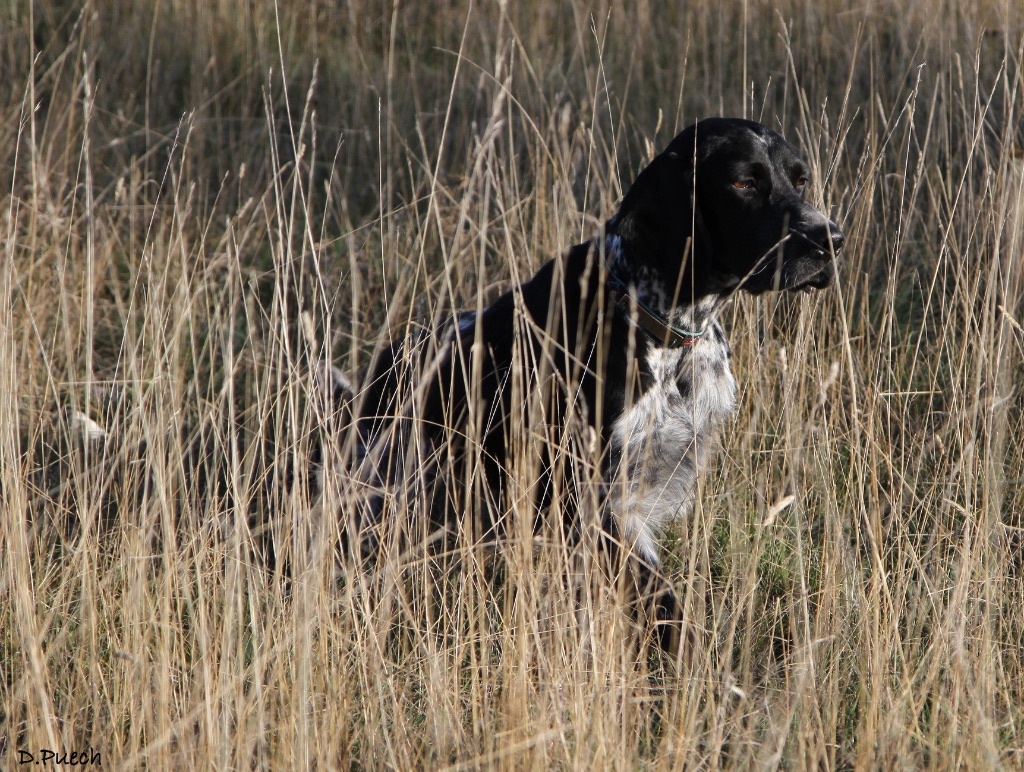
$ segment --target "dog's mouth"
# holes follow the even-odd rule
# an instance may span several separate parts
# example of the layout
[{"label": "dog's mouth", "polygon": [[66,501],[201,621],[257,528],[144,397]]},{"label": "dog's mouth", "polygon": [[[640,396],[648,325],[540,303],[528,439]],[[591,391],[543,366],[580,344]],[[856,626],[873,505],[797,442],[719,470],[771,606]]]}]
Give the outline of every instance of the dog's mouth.
[{"label": "dog's mouth", "polygon": [[829,287],[834,283],[836,276],[836,266],[839,256],[837,252],[835,263],[830,253],[821,250],[811,255],[795,258],[785,262],[781,268],[782,275],[780,285],[780,289],[791,291],[800,291],[811,292]]},{"label": "dog's mouth", "polygon": [[784,282],[783,287],[791,291],[802,290],[808,291],[827,288],[835,281],[836,271],[844,240],[843,233],[830,222],[825,233],[816,233],[813,237],[807,233],[797,229],[790,229],[790,238],[794,240],[802,253],[784,262],[782,268]]},{"label": "dog's mouth", "polygon": [[827,226],[821,226],[809,231],[799,228],[790,228],[786,236],[764,253],[745,277],[741,278],[735,287],[755,295],[775,291],[813,291],[827,288],[836,281],[837,268],[844,243],[843,233],[829,221]]},{"label": "dog's mouth", "polygon": [[781,262],[768,262],[749,276],[740,286],[752,294],[760,294],[771,291],[802,291],[811,292],[829,287],[834,283],[839,255],[837,250],[834,261],[831,253],[821,249],[817,249],[794,256],[785,256]]}]

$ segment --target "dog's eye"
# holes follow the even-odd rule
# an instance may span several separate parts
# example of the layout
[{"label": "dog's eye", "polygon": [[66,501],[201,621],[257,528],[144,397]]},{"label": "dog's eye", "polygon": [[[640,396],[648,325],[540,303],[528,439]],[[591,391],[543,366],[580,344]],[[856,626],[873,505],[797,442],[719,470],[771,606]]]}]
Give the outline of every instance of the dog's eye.
[{"label": "dog's eye", "polygon": [[802,176],[797,178],[794,185],[797,190],[802,190],[807,186],[808,180],[806,176]]},{"label": "dog's eye", "polygon": [[732,183],[733,187],[740,190],[746,190],[754,187],[754,180],[749,178],[746,178],[737,180]]}]

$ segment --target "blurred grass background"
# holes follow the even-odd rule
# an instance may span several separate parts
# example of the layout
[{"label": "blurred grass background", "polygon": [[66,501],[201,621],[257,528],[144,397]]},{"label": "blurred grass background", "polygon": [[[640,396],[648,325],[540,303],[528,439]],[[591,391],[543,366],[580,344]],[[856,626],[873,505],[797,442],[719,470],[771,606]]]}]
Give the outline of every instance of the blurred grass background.
[{"label": "blurred grass background", "polygon": [[[13,766],[18,750],[98,748],[109,765],[166,767],[856,767],[1015,768],[1024,764],[1024,579],[1022,575],[1024,159],[1021,88],[1024,11],[1015,1],[594,3],[62,2],[42,0],[0,7],[0,181],[4,256],[0,279],[0,760]],[[615,599],[595,599],[597,625],[581,625],[572,599],[552,592],[558,551],[507,563],[504,591],[471,559],[440,601],[425,588],[423,567],[392,565],[384,601],[371,604],[357,582],[335,583],[329,551],[307,555],[302,546],[356,495],[338,475],[319,504],[290,481],[309,465],[328,424],[308,371],[325,357],[359,374],[386,331],[476,304],[494,283],[520,279],[598,228],[639,169],[685,125],[716,113],[760,119],[802,148],[814,171],[813,196],[847,231],[841,287],[812,297],[740,299],[726,314],[742,402],[694,515],[670,540],[673,570],[692,614],[707,631],[687,669],[640,655]],[[265,565],[265,530],[295,566],[290,580]]]}]

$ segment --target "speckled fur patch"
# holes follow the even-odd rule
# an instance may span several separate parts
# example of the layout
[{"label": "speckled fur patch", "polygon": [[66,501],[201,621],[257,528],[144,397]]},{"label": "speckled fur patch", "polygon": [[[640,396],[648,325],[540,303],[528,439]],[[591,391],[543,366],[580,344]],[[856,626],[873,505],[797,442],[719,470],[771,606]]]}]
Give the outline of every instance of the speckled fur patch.
[{"label": "speckled fur patch", "polygon": [[[717,439],[718,431],[736,405],[736,384],[730,369],[730,351],[723,330],[714,317],[719,298],[711,296],[692,306],[680,305],[666,311],[669,293],[644,276],[634,279],[638,300],[660,311],[678,327],[695,331],[707,329],[702,338],[690,347],[672,349],[658,345],[648,349],[643,363],[650,374],[651,384],[643,393],[635,396],[612,426],[611,435],[608,506],[628,543],[653,565],[659,564],[658,537],[670,521],[686,516],[691,509],[697,477]],[[617,236],[606,239],[607,259],[613,272],[620,257]]]}]

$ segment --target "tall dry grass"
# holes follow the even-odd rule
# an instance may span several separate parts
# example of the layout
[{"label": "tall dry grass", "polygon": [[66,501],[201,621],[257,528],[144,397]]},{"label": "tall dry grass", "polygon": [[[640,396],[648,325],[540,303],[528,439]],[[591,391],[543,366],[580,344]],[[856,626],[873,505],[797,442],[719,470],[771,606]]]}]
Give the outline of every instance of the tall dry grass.
[{"label": "tall dry grass", "polygon": [[[1024,439],[1023,12],[1016,2],[869,4],[839,2],[643,3],[284,4],[42,1],[0,8],[0,181],[4,190],[0,279],[0,760],[15,767],[19,751],[98,749],[105,765],[253,767],[1018,767],[1024,764]],[[337,580],[332,539],[358,493],[342,473],[326,476],[324,501],[312,501],[302,478],[319,449],[340,460],[311,370],[323,358],[360,373],[381,339],[459,308],[475,308],[494,282],[523,279],[562,249],[591,235],[645,161],[687,123],[710,114],[748,115],[779,129],[802,147],[814,171],[814,196],[847,231],[840,286],[812,297],[740,298],[726,314],[742,398],[694,514],[669,539],[671,573],[697,628],[687,667],[643,651],[616,596],[599,590],[579,604],[557,543],[521,532],[494,562],[472,545],[442,582],[422,559],[398,554],[371,575]]]}]

